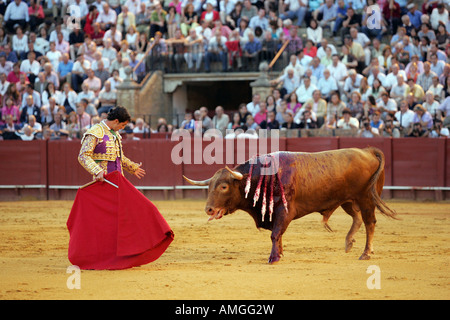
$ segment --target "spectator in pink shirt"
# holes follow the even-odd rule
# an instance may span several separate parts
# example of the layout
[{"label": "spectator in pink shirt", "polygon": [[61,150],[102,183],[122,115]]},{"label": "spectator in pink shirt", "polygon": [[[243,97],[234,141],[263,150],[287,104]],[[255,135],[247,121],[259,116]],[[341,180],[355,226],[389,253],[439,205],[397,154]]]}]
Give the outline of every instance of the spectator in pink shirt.
[{"label": "spectator in pink shirt", "polygon": [[55,48],[56,50],[61,52],[61,54],[68,53],[69,53],[70,47],[70,46],[69,42],[65,41],[62,33],[58,33],[57,36],[57,40],[55,43]]},{"label": "spectator in pink shirt", "polygon": [[261,101],[259,105],[260,109],[255,115],[254,118],[254,122],[255,122],[259,125],[260,125],[262,121],[267,120],[267,106],[265,101]]}]

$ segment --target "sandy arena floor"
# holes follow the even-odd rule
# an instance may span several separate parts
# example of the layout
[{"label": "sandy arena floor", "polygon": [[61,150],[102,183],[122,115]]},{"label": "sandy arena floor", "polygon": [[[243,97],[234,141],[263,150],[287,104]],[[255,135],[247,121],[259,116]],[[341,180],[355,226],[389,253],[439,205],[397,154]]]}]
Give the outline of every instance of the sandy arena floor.
[{"label": "sandy arena floor", "polygon": [[[0,299],[446,299],[450,299],[450,276],[449,272],[450,254],[450,203],[431,203],[390,201],[389,205],[399,213],[402,221],[391,220],[379,214],[374,243],[375,253],[370,261],[358,261],[366,242],[364,225],[357,234],[355,245],[350,253],[344,253],[344,239],[351,225],[351,218],[340,209],[333,214],[329,222],[335,233],[328,233],[321,225],[321,217],[318,212],[292,222],[283,238],[284,256],[278,265],[266,264],[271,248],[270,231],[256,229],[253,221],[247,213],[240,211],[230,216],[207,223],[207,216],[203,211],[204,201],[154,201],[174,231],[175,239],[164,255],[154,263],[132,269],[117,271],[81,271],[81,289],[67,289],[67,279],[71,275],[65,272],[70,264],[67,258],[68,232],[65,224],[72,205],[72,201],[0,202]],[[381,289],[368,289],[367,280],[371,275],[365,271],[372,265],[379,267]]]}]

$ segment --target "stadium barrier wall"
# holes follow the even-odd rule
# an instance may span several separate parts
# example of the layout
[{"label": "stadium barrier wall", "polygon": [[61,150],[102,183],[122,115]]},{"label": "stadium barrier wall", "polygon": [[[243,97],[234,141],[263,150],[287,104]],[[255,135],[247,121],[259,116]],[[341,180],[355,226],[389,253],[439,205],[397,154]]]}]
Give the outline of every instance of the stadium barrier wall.
[{"label": "stadium barrier wall", "polygon": [[[209,178],[219,169],[227,165],[232,168],[239,163],[248,159],[250,154],[262,154],[276,150],[296,152],[312,152],[353,147],[362,148],[373,145],[385,153],[385,185],[383,197],[390,198],[444,200],[450,199],[450,167],[450,143],[448,139],[413,138],[374,138],[370,139],[347,137],[313,137],[309,138],[292,138],[245,140],[220,139],[209,141],[150,139],[123,142],[124,154],[135,162],[142,162],[147,174],[141,180],[126,173],[127,178],[150,199],[205,198],[207,193],[206,187],[191,186],[181,177],[184,175],[195,180],[203,180]],[[93,179],[79,164],[77,158],[80,147],[80,141],[0,141],[0,148],[0,200],[35,200],[58,199],[73,200],[78,187]],[[209,164],[212,155],[215,163]],[[202,152],[196,152],[196,147],[201,148]]]}]

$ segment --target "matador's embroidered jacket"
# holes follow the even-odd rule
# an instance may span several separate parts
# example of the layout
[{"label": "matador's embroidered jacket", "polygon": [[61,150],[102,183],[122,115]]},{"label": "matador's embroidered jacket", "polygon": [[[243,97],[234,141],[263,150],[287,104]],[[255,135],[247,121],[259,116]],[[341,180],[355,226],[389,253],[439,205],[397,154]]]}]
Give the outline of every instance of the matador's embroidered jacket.
[{"label": "matador's embroidered jacket", "polygon": [[121,139],[120,134],[109,129],[109,128],[103,121],[100,123],[95,125],[86,132],[83,137],[81,142],[82,144],[78,158],[81,165],[91,174],[95,176],[103,170],[106,174],[117,170],[123,174],[123,168],[132,174],[139,168],[139,165],[126,158],[123,154]]}]

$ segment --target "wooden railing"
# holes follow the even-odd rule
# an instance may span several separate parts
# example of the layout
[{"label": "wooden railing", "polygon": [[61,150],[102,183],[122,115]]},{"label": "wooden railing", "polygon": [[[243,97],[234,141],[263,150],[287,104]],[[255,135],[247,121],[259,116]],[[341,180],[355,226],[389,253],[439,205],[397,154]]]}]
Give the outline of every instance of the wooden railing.
[{"label": "wooden railing", "polygon": [[284,51],[288,45],[290,41],[291,40],[287,40],[280,49],[272,60],[269,65],[269,69],[271,69],[276,62]]}]

